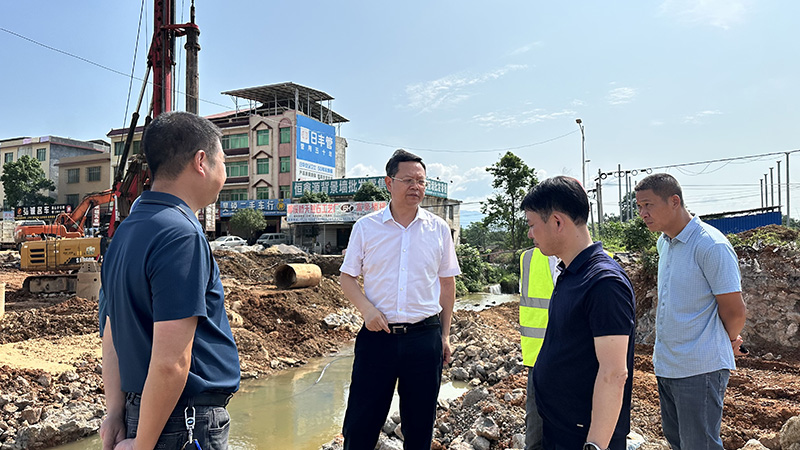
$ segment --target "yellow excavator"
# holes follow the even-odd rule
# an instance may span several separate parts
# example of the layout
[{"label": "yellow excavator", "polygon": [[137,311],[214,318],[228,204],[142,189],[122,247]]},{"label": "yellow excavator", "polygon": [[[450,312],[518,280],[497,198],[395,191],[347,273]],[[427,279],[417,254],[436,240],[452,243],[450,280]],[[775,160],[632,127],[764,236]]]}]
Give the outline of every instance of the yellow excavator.
[{"label": "yellow excavator", "polygon": [[20,252],[20,268],[26,271],[49,272],[58,272],[27,276],[23,283],[23,291],[31,293],[51,293],[74,292],[83,297],[79,284],[82,278],[91,277],[99,277],[99,259],[105,249],[105,239],[100,237],[79,238],[49,239],[48,240],[23,242]]}]

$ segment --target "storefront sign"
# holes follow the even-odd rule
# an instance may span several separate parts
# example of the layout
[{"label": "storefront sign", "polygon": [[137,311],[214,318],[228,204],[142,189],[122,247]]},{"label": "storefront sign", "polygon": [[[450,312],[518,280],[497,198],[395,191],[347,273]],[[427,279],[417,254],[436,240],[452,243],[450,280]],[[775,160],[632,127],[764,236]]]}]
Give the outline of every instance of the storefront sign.
[{"label": "storefront sign", "polygon": [[259,200],[220,201],[219,217],[232,217],[239,209],[253,209],[261,212],[266,216],[281,216],[286,215],[286,207],[291,203],[291,199],[263,199]]},{"label": "storefront sign", "polygon": [[[381,176],[379,177],[363,177],[308,181],[297,181],[292,183],[292,196],[295,198],[301,197],[304,192],[319,193],[325,193],[332,196],[349,196],[354,194],[360,189],[362,185],[368,182],[374,184],[379,188],[386,189],[385,177]],[[428,185],[426,188],[426,195],[436,197],[447,198],[447,183],[439,180],[428,179]]]},{"label": "storefront sign", "polygon": [[16,207],[14,213],[15,219],[18,220],[32,219],[51,220],[61,213],[68,213],[72,212],[72,206],[68,204],[53,204],[51,205],[40,205],[32,206],[28,205]]},{"label": "storefront sign", "polygon": [[388,204],[383,200],[382,202],[355,202],[333,203],[297,203],[288,205],[287,211],[287,222],[292,223],[354,222],[363,216],[383,208]]}]

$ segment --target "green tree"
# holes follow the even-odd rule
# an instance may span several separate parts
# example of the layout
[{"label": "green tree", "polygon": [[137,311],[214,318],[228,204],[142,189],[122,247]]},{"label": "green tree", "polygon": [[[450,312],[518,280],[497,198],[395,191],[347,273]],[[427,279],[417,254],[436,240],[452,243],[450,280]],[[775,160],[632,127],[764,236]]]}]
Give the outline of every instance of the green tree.
[{"label": "green tree", "polygon": [[465,228],[462,227],[460,234],[460,239],[463,243],[468,244],[482,251],[483,251],[487,248],[489,231],[485,224],[481,222],[472,222]]},{"label": "green tree", "polygon": [[6,207],[14,207],[22,205],[30,205],[53,204],[56,199],[41,193],[42,190],[55,191],[55,185],[53,181],[48,179],[38,160],[27,156],[22,156],[15,162],[8,162],[3,165],[3,174],[0,179],[4,186]]},{"label": "green tree", "polygon": [[463,283],[466,288],[469,292],[477,292],[482,290],[487,283],[486,276],[487,268],[488,264],[482,259],[478,250],[468,244],[465,244],[456,246],[456,253],[462,273],[458,277]]},{"label": "green tree", "polygon": [[238,235],[251,242],[257,237],[256,234],[261,232],[265,228],[267,224],[262,213],[254,209],[240,209],[230,218],[230,226],[233,232]]},{"label": "green tree", "polygon": [[305,191],[302,196],[298,199],[293,202],[296,203],[326,203],[331,201],[331,197],[326,193],[321,192],[313,193],[309,191]]},{"label": "green tree", "polygon": [[353,196],[353,201],[388,201],[391,199],[391,195],[388,190],[384,188],[380,188],[371,182],[367,182],[362,184]]},{"label": "green tree", "polygon": [[637,216],[636,218],[627,222],[623,226],[623,243],[628,251],[640,251],[647,250],[655,246],[659,234],[649,230],[641,217]]},{"label": "green tree", "polygon": [[481,203],[481,212],[485,214],[484,223],[487,227],[495,227],[507,233],[509,247],[513,249],[519,248],[524,241],[527,229],[524,213],[519,209],[522,200],[530,188],[539,183],[534,169],[528,167],[518,156],[508,151],[499,161],[486,169],[494,178],[492,185],[496,193],[486,201]]}]

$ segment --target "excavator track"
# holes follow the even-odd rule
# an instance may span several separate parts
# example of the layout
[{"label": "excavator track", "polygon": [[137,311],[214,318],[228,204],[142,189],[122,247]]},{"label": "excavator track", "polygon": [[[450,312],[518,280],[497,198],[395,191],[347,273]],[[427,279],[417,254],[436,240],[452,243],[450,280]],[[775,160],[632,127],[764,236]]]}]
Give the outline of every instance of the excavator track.
[{"label": "excavator track", "polygon": [[65,293],[75,293],[77,289],[77,285],[78,277],[77,273],[72,274],[66,273],[58,273],[54,274],[49,274],[33,275],[26,278],[23,282],[23,291],[27,293],[34,294]]}]

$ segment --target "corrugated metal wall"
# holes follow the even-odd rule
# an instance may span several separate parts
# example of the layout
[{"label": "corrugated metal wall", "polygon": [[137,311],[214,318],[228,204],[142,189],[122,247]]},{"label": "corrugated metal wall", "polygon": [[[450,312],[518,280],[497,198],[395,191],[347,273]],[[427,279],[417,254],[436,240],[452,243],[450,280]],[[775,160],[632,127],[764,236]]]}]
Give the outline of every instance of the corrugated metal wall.
[{"label": "corrugated metal wall", "polygon": [[769,212],[736,217],[705,220],[705,222],[713,226],[725,234],[736,233],[772,224],[781,225],[781,212]]}]

